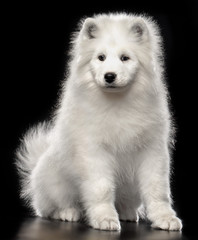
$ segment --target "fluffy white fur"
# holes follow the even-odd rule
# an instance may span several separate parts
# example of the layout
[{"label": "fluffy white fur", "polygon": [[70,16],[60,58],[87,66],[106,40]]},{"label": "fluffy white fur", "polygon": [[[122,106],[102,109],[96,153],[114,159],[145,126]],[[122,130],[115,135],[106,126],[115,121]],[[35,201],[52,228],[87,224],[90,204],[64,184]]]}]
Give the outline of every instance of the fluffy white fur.
[{"label": "fluffy white fur", "polygon": [[[167,92],[163,77],[163,63],[161,41],[157,25],[149,18],[144,16],[121,14],[102,14],[83,20],[80,25],[79,31],[75,33],[72,42],[71,59],[69,66],[68,77],[63,86],[63,91],[55,117],[48,123],[44,123],[32,129],[25,135],[22,144],[17,153],[17,164],[22,182],[22,197],[28,201],[35,212],[39,216],[71,221],[77,221],[85,215],[89,225],[96,229],[109,230],[120,230],[120,220],[138,221],[139,208],[143,205],[147,217],[151,222],[153,227],[168,230],[179,230],[183,227],[171,206],[170,185],[169,181],[170,169],[169,145],[172,140],[171,120],[167,100]],[[110,73],[110,77],[105,76]]]}]

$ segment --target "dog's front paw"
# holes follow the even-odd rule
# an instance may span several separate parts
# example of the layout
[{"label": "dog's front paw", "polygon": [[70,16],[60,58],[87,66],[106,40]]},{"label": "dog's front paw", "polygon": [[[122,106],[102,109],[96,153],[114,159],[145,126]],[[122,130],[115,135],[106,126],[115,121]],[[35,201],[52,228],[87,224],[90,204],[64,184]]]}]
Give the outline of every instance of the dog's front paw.
[{"label": "dog's front paw", "polygon": [[152,225],[153,228],[157,228],[165,230],[180,231],[182,228],[182,223],[180,219],[174,216],[164,216],[166,217],[162,217],[154,221]]},{"label": "dog's front paw", "polygon": [[90,223],[91,226],[96,229],[114,231],[119,231],[121,228],[117,212],[113,206],[109,204],[102,204],[97,206],[96,206],[91,209],[89,217]]},{"label": "dog's front paw", "polygon": [[74,208],[67,208],[67,209],[60,211],[55,212],[53,216],[54,219],[59,219],[63,221],[70,221],[74,222],[79,220],[80,218],[80,213],[78,209]]},{"label": "dog's front paw", "polygon": [[95,220],[93,220],[92,225],[93,228],[103,230],[116,231],[120,231],[121,228],[119,220],[116,218],[105,218],[101,221]]},{"label": "dog's front paw", "polygon": [[134,209],[128,209],[124,211],[122,210],[123,211],[119,213],[119,219],[122,221],[128,221],[137,222],[139,221],[139,217],[137,213]]}]

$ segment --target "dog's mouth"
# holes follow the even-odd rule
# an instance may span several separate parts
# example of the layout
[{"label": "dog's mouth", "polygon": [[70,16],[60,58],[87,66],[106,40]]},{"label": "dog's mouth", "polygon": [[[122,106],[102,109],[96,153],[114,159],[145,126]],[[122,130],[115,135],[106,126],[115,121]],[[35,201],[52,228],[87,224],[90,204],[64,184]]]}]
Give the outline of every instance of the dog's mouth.
[{"label": "dog's mouth", "polygon": [[118,83],[114,82],[110,83],[102,82],[98,81],[98,83],[96,80],[96,83],[101,90],[105,92],[114,92],[112,93],[120,92],[124,91],[129,88],[131,84],[129,83],[131,82],[122,83]]},{"label": "dog's mouth", "polygon": [[110,85],[106,85],[102,87],[103,91],[106,92],[120,92],[126,89],[128,87],[124,86],[120,86]]},{"label": "dog's mouth", "polygon": [[108,85],[104,87],[109,88],[114,88],[114,89],[119,87],[115,86]]}]

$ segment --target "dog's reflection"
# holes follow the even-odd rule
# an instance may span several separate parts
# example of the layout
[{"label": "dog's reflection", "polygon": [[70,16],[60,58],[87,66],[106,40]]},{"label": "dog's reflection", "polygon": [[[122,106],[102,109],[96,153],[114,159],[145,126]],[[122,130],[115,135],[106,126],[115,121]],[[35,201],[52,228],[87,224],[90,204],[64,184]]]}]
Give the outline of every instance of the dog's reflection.
[{"label": "dog's reflection", "polygon": [[15,239],[19,240],[25,240],[29,239],[42,240],[107,240],[105,239],[112,240],[126,239],[141,240],[180,240],[184,239],[181,233],[176,231],[165,231],[152,229],[150,226],[144,223],[121,222],[122,228],[120,232],[114,231],[107,231],[95,230],[87,226],[83,223],[77,223],[57,221],[45,219],[37,217],[38,218],[30,218],[25,220],[21,226]]}]

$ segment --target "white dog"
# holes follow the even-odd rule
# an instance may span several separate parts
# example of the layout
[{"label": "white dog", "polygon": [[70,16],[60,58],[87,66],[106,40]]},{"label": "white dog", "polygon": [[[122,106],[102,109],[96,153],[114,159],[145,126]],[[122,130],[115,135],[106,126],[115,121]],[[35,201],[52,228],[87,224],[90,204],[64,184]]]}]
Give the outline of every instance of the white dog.
[{"label": "white dog", "polygon": [[170,143],[173,139],[170,114],[167,101],[167,91],[163,76],[163,64],[161,44],[161,40],[157,26],[150,18],[143,16],[120,14],[104,14],[85,19],[81,22],[79,31],[73,35],[71,58],[69,65],[68,79],[63,86],[63,92],[55,116],[51,122],[42,124],[30,130],[25,136],[22,144],[17,153],[17,164],[22,183],[22,197],[26,199],[35,212],[39,216],[71,221],[78,221],[84,214],[89,225],[96,229],[109,230],[120,230],[120,220],[138,221],[139,208],[143,206],[147,217],[152,223],[152,227],[168,230],[179,230],[183,227],[171,206],[170,185],[169,181],[170,169]]}]

